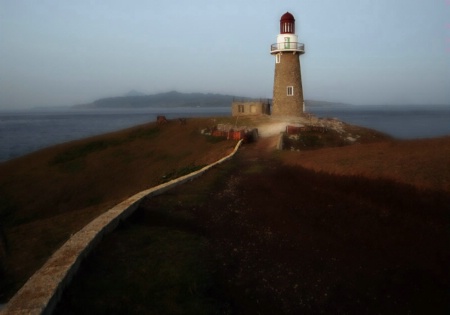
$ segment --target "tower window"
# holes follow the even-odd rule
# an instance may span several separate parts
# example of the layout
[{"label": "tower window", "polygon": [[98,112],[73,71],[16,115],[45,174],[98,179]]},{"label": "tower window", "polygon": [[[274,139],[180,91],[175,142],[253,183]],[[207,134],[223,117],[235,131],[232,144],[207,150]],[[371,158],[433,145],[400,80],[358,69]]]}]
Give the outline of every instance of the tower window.
[{"label": "tower window", "polygon": [[276,63],[280,63],[281,61],[281,54],[279,53],[277,54],[276,55]]},{"label": "tower window", "polygon": [[244,105],[238,105],[238,112],[240,113],[244,113]]},{"label": "tower window", "polygon": [[288,86],[287,89],[287,96],[293,96],[294,94],[294,90],[293,86]]}]

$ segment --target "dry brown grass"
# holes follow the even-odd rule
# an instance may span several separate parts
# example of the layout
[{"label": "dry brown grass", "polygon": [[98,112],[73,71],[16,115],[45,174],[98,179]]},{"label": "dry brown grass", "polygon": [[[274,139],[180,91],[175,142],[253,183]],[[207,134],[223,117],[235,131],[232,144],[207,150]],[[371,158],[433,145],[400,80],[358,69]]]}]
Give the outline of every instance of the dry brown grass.
[{"label": "dry brown grass", "polygon": [[[137,192],[160,183],[166,177],[214,161],[230,152],[235,145],[234,141],[214,141],[199,134],[200,129],[220,123],[236,123],[234,118],[200,119],[190,119],[186,126],[173,121],[166,125],[149,124],[109,134],[55,146],[0,165],[0,224],[4,232],[0,239],[0,302],[8,299],[25,281],[68,237],[109,207]],[[409,141],[392,141],[363,129],[352,126],[351,134],[362,134],[360,144],[336,148],[326,148],[313,151],[295,152],[284,151],[277,154],[284,163],[299,165],[310,169],[334,174],[359,175],[371,179],[386,178],[423,188],[450,191],[450,137],[436,139]],[[247,118],[237,121],[239,125],[257,126],[265,120]]]},{"label": "dry brown grass", "polygon": [[267,149],[275,138],[264,138],[243,146],[232,160],[217,167],[188,185],[180,186],[164,194],[145,200],[136,213],[103,240],[92,256],[88,257],[76,278],[64,294],[56,314],[108,313],[153,314],[449,314],[450,264],[450,196],[449,192],[418,189],[414,186],[381,179],[320,173],[297,166],[283,164],[276,153]]},{"label": "dry brown grass", "polygon": [[421,188],[450,191],[450,136],[441,138],[403,141],[387,141],[336,148],[327,148],[315,151],[293,152],[282,152],[281,157],[285,163],[292,165],[299,165],[312,170],[344,175],[359,175],[374,179],[381,178],[390,179],[402,183],[411,184]]},{"label": "dry brown grass", "polygon": [[187,170],[213,162],[231,152],[236,141],[217,141],[200,135],[200,129],[214,125],[220,118],[214,121],[210,118],[203,119],[189,119],[186,125],[182,125],[175,121],[159,126],[154,123],[148,124],[109,134],[58,145],[17,159],[0,164],[0,220],[3,236],[0,240],[0,301],[5,301],[32,275],[65,240],[98,215],[113,205],[140,191],[161,183],[166,175],[183,173]]}]

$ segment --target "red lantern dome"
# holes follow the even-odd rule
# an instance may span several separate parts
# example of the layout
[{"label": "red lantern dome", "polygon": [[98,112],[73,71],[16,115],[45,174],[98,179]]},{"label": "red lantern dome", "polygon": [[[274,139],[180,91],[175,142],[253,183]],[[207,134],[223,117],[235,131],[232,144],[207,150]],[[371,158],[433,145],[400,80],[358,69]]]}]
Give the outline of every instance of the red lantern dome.
[{"label": "red lantern dome", "polygon": [[295,19],[293,15],[291,13],[287,12],[281,17],[280,22],[280,33],[283,34],[295,34]]}]

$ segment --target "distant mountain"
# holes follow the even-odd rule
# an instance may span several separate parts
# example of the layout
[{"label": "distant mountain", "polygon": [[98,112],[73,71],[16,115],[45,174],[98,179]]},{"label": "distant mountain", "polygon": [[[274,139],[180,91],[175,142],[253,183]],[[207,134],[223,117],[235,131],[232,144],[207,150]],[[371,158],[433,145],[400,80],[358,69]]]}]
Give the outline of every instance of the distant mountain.
[{"label": "distant mountain", "polygon": [[137,96],[145,96],[146,94],[135,90],[131,90],[123,96],[127,97],[132,96],[130,97]]},{"label": "distant mountain", "polygon": [[[72,107],[77,108],[135,108],[158,107],[224,107],[231,106],[232,101],[237,96],[217,94],[189,93],[183,93],[172,91],[171,92],[148,95],[130,95],[119,97],[102,98],[88,104],[76,105]],[[243,97],[238,97],[239,99],[243,99]]]},{"label": "distant mountain", "polygon": [[[251,98],[229,95],[206,93],[182,93],[175,91],[150,95],[146,95],[140,92],[132,90],[120,97],[112,97],[99,99],[89,104],[75,105],[72,108],[93,108],[91,109],[113,108],[117,109],[122,108],[137,108],[160,107],[229,107],[234,99],[245,100],[250,100]],[[339,103],[310,100],[306,100],[305,103],[306,107],[330,107],[338,105],[350,105]]]},{"label": "distant mountain", "polygon": [[351,104],[345,103],[333,102],[325,101],[309,100],[305,100],[305,106],[308,107],[320,107],[324,108],[340,106],[352,106]]}]

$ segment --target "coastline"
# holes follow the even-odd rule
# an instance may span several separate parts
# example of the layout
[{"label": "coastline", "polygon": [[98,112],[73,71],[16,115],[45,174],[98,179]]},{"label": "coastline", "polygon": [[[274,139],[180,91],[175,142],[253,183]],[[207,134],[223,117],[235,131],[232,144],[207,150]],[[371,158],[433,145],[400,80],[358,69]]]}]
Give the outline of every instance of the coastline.
[{"label": "coastline", "polygon": [[[185,117],[229,116],[230,107],[209,107],[205,108],[187,107],[182,108],[112,109],[99,109],[79,110],[69,109],[47,110],[6,111],[0,112],[0,163],[38,150],[53,145],[114,131],[144,123],[154,121],[157,115],[164,115],[170,119]],[[409,139],[432,138],[450,135],[450,106],[446,105],[436,106],[427,105],[403,106],[384,106],[378,105],[368,106],[346,105],[330,105],[328,106],[307,106],[307,112],[323,118],[336,118],[345,122],[386,133],[395,138],[405,140]]]}]

